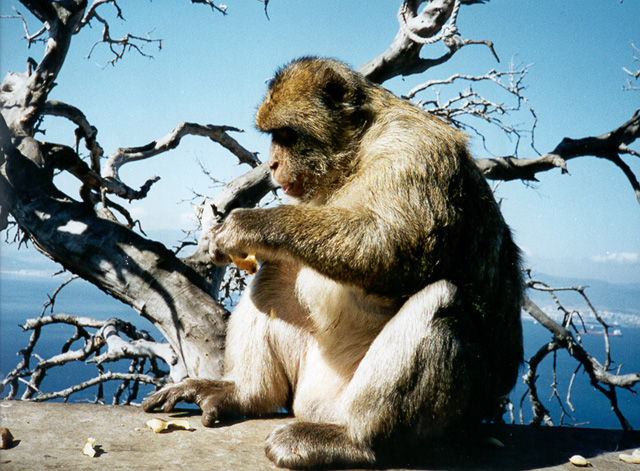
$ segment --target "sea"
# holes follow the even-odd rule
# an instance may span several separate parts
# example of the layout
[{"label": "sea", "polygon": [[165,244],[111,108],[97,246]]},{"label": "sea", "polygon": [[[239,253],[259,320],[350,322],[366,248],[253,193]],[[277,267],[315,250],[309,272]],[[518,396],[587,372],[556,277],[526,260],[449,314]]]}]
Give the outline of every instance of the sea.
[{"label": "sea", "polygon": [[[611,429],[620,428],[620,424],[607,399],[591,384],[588,376],[564,350],[549,356],[538,367],[537,389],[543,404],[549,411],[554,424]],[[0,277],[0,378],[4,378],[21,361],[17,353],[28,344],[32,332],[21,329],[26,319],[40,316],[49,297],[65,278],[22,275],[16,273]],[[591,300],[601,316],[611,325],[609,338],[612,365],[622,373],[640,373],[640,285],[615,285],[593,280],[554,280],[564,286],[591,285],[586,293],[593,293]],[[110,297],[87,282],[78,279],[65,286],[55,298],[52,312],[70,314],[104,320],[115,317],[131,322],[139,329],[146,330],[159,342],[163,337],[157,329],[128,306]],[[601,363],[605,361],[605,339],[602,328],[579,296],[562,293],[567,307],[586,313],[581,322],[576,322],[586,333],[581,334],[582,342],[587,351]],[[40,386],[42,392],[56,391],[96,376],[95,364],[75,363],[52,369]],[[43,328],[31,365],[40,357],[47,358],[59,353],[63,344],[74,332],[74,328],[66,325],[51,325]],[[523,314],[525,359],[529,358],[552,338],[550,333],[527,314]],[[514,409],[503,417],[509,423],[529,423],[532,415],[526,387],[520,379],[510,397]],[[618,406],[634,430],[640,428],[640,398],[631,390],[618,390]],[[561,315],[551,297],[544,293],[532,293],[532,299],[554,318],[559,319]],[[97,386],[71,395],[71,402],[94,402],[98,391]],[[129,366],[128,362],[103,364],[105,370],[125,372]],[[110,404],[116,383],[104,386],[105,401]],[[154,387],[146,386],[139,391],[134,403],[139,403]],[[71,348],[78,349],[82,347],[82,341],[76,341]],[[571,379],[575,372],[568,405],[567,400]],[[52,314],[49,306],[43,315]],[[5,397],[8,391],[4,390],[0,397]],[[526,372],[526,363],[520,373]],[[640,384],[634,389],[640,390]]]}]

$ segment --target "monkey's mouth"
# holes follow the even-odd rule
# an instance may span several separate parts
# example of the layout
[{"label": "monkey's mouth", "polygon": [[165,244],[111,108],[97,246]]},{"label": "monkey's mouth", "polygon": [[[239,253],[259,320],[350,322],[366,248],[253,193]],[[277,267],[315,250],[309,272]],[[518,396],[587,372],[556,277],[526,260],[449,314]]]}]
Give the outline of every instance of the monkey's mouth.
[{"label": "monkey's mouth", "polygon": [[298,180],[294,181],[294,182],[281,185],[281,188],[287,196],[296,197],[301,197],[304,193],[304,188],[302,182]]}]

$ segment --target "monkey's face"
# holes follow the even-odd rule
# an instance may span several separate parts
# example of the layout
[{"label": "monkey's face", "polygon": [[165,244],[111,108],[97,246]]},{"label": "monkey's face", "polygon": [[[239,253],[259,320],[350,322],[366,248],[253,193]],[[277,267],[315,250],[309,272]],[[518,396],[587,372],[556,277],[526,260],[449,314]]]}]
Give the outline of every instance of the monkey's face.
[{"label": "monkey's face", "polygon": [[256,115],[256,127],[272,135],[272,141],[269,164],[273,177],[287,195],[306,201],[322,196],[340,179],[345,177],[345,169],[357,144],[356,133],[361,127],[362,115],[357,112],[359,82],[362,78],[335,61],[302,59],[291,64],[277,73],[276,77],[271,81],[267,94]]},{"label": "monkey's face", "polygon": [[294,152],[294,146],[298,140],[298,133],[294,130],[290,128],[283,128],[272,131],[272,142],[268,164],[275,182],[280,185],[284,193],[291,197],[302,198],[305,193],[305,187],[309,188],[309,182],[305,182],[306,178],[303,166],[295,164],[300,160],[293,157]]},{"label": "monkey's face", "polygon": [[272,177],[287,195],[304,201],[313,199],[329,181],[333,179],[332,175],[334,171],[331,154],[332,150],[316,139],[301,131],[288,127],[271,130],[272,140],[268,164],[272,173]]}]

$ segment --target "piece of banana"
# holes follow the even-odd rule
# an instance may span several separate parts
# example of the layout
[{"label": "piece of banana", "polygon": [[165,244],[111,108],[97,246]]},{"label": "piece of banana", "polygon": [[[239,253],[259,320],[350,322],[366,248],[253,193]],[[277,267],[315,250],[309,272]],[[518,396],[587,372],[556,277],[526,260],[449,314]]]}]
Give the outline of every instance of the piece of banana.
[{"label": "piece of banana", "polygon": [[158,418],[154,418],[147,421],[146,425],[150,428],[156,433],[159,433],[172,427],[177,428],[181,428],[187,430],[194,430],[190,423],[187,419],[174,419],[166,421]]},{"label": "piece of banana", "polygon": [[576,466],[582,467],[586,467],[591,465],[589,461],[581,455],[574,455],[569,458],[569,462]]},{"label": "piece of banana", "polygon": [[95,448],[94,447],[96,440],[95,438],[87,438],[83,446],[82,451],[83,454],[93,458],[96,454],[97,453]]},{"label": "piece of banana", "polygon": [[4,427],[0,427],[0,449],[4,449],[11,448],[14,444],[14,438],[11,432],[8,428]]},{"label": "piece of banana", "polygon": [[640,464],[640,449],[636,449],[632,454],[621,454],[619,455],[619,459],[627,463],[636,464]]},{"label": "piece of banana", "polygon": [[258,264],[256,258],[254,254],[250,254],[245,258],[241,258],[230,255],[230,257],[234,264],[241,270],[245,271],[249,274],[255,274],[258,269]]}]

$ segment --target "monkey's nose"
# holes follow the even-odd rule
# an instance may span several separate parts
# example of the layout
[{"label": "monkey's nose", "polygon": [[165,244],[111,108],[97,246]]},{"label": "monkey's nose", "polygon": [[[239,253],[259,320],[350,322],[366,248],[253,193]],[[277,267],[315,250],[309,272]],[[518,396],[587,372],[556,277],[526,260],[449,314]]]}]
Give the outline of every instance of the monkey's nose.
[{"label": "monkey's nose", "polygon": [[278,167],[278,165],[279,165],[277,161],[270,163],[269,168],[270,166],[271,171],[275,171]]}]

